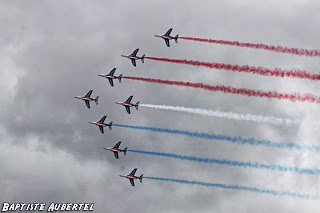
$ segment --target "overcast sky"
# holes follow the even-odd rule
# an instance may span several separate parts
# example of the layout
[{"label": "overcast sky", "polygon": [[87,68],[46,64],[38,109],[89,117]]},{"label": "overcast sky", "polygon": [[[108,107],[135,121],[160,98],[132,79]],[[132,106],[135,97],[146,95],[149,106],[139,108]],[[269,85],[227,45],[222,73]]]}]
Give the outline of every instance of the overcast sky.
[{"label": "overcast sky", "polygon": [[[285,46],[320,50],[320,2],[303,0],[240,1],[146,1],[0,1],[0,88],[2,92],[0,115],[0,202],[86,202],[95,203],[95,212],[293,212],[319,212],[319,201],[314,201],[201,186],[157,181],[145,179],[141,185],[137,180],[134,188],[118,174],[129,174],[133,168],[138,168],[137,175],[171,178],[250,186],[266,189],[284,190],[312,194],[320,194],[319,176],[191,162],[133,153],[121,154],[118,161],[112,154],[101,149],[122,140],[121,148],[174,153],[194,156],[266,163],[318,169],[320,161],[319,153],[298,151],[237,144],[226,142],[115,127],[101,134],[96,126],[90,125],[88,121],[97,121],[104,115],[108,116],[106,121],[121,124],[159,127],[271,140],[320,145],[319,122],[320,116],[319,104],[305,103],[294,103],[290,101],[251,97],[133,81],[124,79],[120,85],[117,80],[114,87],[97,75],[109,73],[112,68],[117,67],[116,75],[136,76],[194,82],[284,92],[299,92],[320,95],[320,83],[311,80],[270,77],[146,60],[144,64],[137,60],[137,67],[133,67],[130,60],[120,57],[121,54],[130,54],[135,48],[140,48],[139,55],[151,56],[266,67],[297,68],[307,70],[311,73],[319,73],[320,59],[258,50],[181,40],[177,44],[172,41],[170,49],[154,34],[164,34],[169,28],[173,28],[172,35],[196,37],[281,45]],[[158,104],[277,116],[301,120],[301,125],[295,126],[264,124],[152,109],[142,107],[128,115],[123,106],[115,105],[114,101],[124,101],[133,94],[133,102],[139,101],[146,104]],[[73,98],[85,94],[93,88],[92,97],[100,96],[99,105],[91,104],[91,109],[87,109],[84,102]]]}]

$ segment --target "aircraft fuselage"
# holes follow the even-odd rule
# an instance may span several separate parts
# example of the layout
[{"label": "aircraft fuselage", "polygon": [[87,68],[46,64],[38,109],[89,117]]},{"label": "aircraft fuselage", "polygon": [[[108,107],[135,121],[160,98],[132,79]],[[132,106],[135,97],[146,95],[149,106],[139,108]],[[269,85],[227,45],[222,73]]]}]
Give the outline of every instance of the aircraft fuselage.
[{"label": "aircraft fuselage", "polygon": [[89,97],[76,96],[75,98],[80,99],[86,101],[93,101],[96,99]]},{"label": "aircraft fuselage", "polygon": [[141,178],[133,175],[124,175],[126,176],[122,175],[118,175],[121,177],[128,178],[126,179],[131,179],[136,180],[134,179],[139,179]]},{"label": "aircraft fuselage", "polygon": [[136,60],[140,59],[142,57],[140,57],[133,55],[120,55],[123,57]]},{"label": "aircraft fuselage", "polygon": [[132,107],[136,105],[135,104],[124,102],[114,102],[117,104],[124,106]]},{"label": "aircraft fuselage", "polygon": [[103,149],[113,152],[121,152],[122,150],[118,148],[112,148],[108,147]]},{"label": "aircraft fuselage", "polygon": [[155,37],[159,37],[159,38],[171,40],[175,38],[174,37],[166,35],[162,35],[158,36],[160,35],[155,35]]},{"label": "aircraft fuselage", "polygon": [[106,123],[100,122],[88,122],[91,124],[95,124],[93,125],[105,127],[108,125]]},{"label": "aircraft fuselage", "polygon": [[116,79],[119,77],[112,75],[103,75],[101,74],[98,76],[103,77],[110,79]]}]

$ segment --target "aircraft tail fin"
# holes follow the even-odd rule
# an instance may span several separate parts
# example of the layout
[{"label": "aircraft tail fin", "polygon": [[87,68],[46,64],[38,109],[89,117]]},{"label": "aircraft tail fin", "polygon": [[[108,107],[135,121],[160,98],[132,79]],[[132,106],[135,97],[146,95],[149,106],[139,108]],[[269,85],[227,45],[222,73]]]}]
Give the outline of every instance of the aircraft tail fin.
[{"label": "aircraft tail fin", "polygon": [[178,43],[178,38],[179,34],[177,34],[174,38],[176,43]]},{"label": "aircraft tail fin", "polygon": [[98,95],[95,99],[95,102],[97,106],[98,104],[99,97]]},{"label": "aircraft tail fin", "polygon": [[139,105],[139,101],[138,101],[135,106],[136,110],[138,110]]},{"label": "aircraft tail fin", "polygon": [[142,183],[143,175],[142,173],[139,178],[140,182],[141,183]]},{"label": "aircraft tail fin", "polygon": [[144,63],[145,53],[141,58],[142,63]]},{"label": "aircraft tail fin", "polygon": [[110,122],[108,128],[109,126],[109,130],[112,130],[112,126],[113,122],[112,121]]},{"label": "aircraft tail fin", "polygon": [[127,152],[127,147],[125,147],[125,150],[124,148],[123,152],[125,156]]},{"label": "aircraft tail fin", "polygon": [[119,81],[120,84],[122,79],[123,74],[120,74],[118,79]]}]

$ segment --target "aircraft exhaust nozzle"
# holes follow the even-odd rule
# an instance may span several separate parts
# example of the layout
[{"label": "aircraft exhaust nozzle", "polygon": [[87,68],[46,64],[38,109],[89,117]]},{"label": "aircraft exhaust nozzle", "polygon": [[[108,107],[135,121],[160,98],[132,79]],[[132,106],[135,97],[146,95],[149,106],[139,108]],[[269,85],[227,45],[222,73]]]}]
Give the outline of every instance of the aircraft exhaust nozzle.
[{"label": "aircraft exhaust nozzle", "polygon": [[120,84],[122,79],[123,74],[120,74],[118,79],[119,81]]},{"label": "aircraft exhaust nozzle", "polygon": [[125,156],[127,152],[127,147],[125,147],[125,150],[124,148],[123,152]]},{"label": "aircraft exhaust nozzle", "polygon": [[106,76],[102,74],[100,74],[97,76],[104,77]]},{"label": "aircraft exhaust nozzle", "polygon": [[112,126],[113,122],[111,121],[109,124],[109,130],[112,130]]},{"label": "aircraft exhaust nozzle", "polygon": [[138,101],[135,106],[136,110],[138,110],[139,105],[139,101]]},{"label": "aircraft exhaust nozzle", "polygon": [[98,105],[99,96],[97,96],[95,100],[96,105]]},{"label": "aircraft exhaust nozzle", "polygon": [[175,42],[178,43],[178,38],[179,34],[177,34],[174,39],[175,39]]},{"label": "aircraft exhaust nozzle", "polygon": [[141,58],[142,63],[144,63],[145,53]]},{"label": "aircraft exhaust nozzle", "polygon": [[139,176],[140,183],[142,183],[143,175],[142,173],[140,177]]}]

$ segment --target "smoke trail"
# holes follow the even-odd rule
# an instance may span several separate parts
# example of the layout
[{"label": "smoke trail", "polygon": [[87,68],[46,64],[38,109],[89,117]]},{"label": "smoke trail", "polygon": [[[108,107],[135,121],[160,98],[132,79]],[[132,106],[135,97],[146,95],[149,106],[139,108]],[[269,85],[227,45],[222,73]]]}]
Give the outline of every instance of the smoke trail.
[{"label": "smoke trail", "polygon": [[188,184],[196,185],[200,185],[208,187],[214,187],[228,189],[255,192],[261,194],[269,194],[277,196],[287,196],[295,198],[304,199],[316,200],[320,199],[320,195],[311,195],[303,193],[300,193],[288,191],[280,191],[269,189],[261,189],[254,187],[245,186],[237,185],[231,185],[215,183],[210,183],[197,181],[193,181],[174,179],[155,177],[144,177],[145,179],[149,179],[162,181],[173,182]]},{"label": "smoke trail", "polygon": [[208,110],[196,108],[187,108],[180,106],[175,106],[157,105],[145,104],[141,104],[138,106],[160,109],[178,111],[204,115],[217,117],[230,119],[241,120],[253,121],[258,122],[262,122],[269,123],[277,125],[285,124],[290,125],[295,125],[299,124],[300,120],[293,120],[285,118],[279,118],[272,116],[266,116],[250,114],[239,114],[231,112],[222,112],[218,110]]},{"label": "smoke trail", "polygon": [[167,157],[185,160],[200,162],[215,164],[234,166],[241,167],[247,167],[261,169],[265,169],[273,171],[277,170],[278,171],[283,171],[288,172],[286,171],[295,172],[301,174],[320,175],[320,170],[316,169],[312,169],[300,168],[289,166],[274,165],[274,164],[269,165],[256,162],[245,162],[229,160],[225,159],[207,158],[202,158],[191,156],[180,155],[169,153],[154,152],[137,150],[126,150],[128,151],[143,154],[153,155]]},{"label": "smoke trail", "polygon": [[290,149],[295,149],[303,151],[314,151],[319,152],[320,150],[320,146],[316,145],[294,144],[296,143],[290,142],[274,142],[264,139],[266,140],[262,140],[251,138],[243,138],[239,136],[217,135],[213,133],[209,134],[207,133],[184,131],[186,130],[169,129],[152,127],[136,126],[116,124],[112,125],[115,126],[134,129],[145,130],[157,132],[161,132],[170,134],[174,134],[185,135],[191,137],[203,138],[212,140],[225,141],[241,144],[258,145],[277,148]]},{"label": "smoke trail", "polygon": [[258,97],[273,98],[281,100],[289,100],[293,102],[298,101],[303,102],[320,103],[320,97],[314,95],[309,93],[305,94],[293,93],[281,93],[274,91],[268,91],[254,90],[242,88],[237,88],[226,86],[220,85],[214,86],[201,83],[195,83],[179,81],[175,81],[156,79],[147,78],[139,77],[131,77],[125,76],[122,78],[147,82],[163,84],[181,86],[196,88],[198,88],[211,91],[220,91],[225,93],[229,93],[250,96]]},{"label": "smoke trail", "polygon": [[208,39],[197,38],[185,37],[179,37],[179,39],[191,40],[196,41],[212,43],[224,45],[229,45],[234,46],[251,48],[260,49],[276,52],[287,53],[303,56],[318,57],[320,56],[320,51],[318,50],[311,50],[305,49],[291,48],[279,46],[270,45],[262,44],[249,43],[245,42],[233,41],[220,40]]},{"label": "smoke trail", "polygon": [[202,66],[210,68],[221,69],[237,72],[244,72],[261,75],[265,76],[286,77],[298,78],[305,79],[316,80],[320,80],[320,75],[318,74],[311,74],[306,71],[297,69],[295,70],[283,70],[279,68],[271,69],[259,67],[257,67],[245,65],[239,66],[241,65],[233,65],[229,64],[217,63],[211,62],[213,63],[188,60],[174,59],[163,58],[149,57],[144,57],[147,59],[174,63],[191,65],[196,66]]}]

